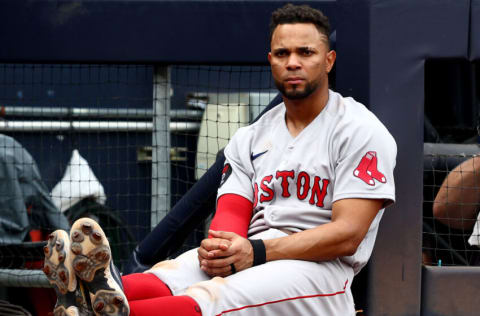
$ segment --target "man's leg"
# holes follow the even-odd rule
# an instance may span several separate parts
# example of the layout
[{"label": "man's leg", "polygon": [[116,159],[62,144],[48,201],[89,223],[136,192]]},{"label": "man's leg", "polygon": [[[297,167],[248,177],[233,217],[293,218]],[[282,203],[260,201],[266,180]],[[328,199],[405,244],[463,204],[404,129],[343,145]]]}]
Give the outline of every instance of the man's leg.
[{"label": "man's leg", "polygon": [[[174,259],[159,263],[148,272],[154,274],[168,285],[175,296],[187,295],[196,300],[204,316],[217,315],[244,315],[249,316],[272,315],[335,315],[350,316],[355,314],[353,300],[350,288],[354,274],[352,268],[339,260],[319,263],[296,260],[280,260],[271,262],[238,272],[226,278],[217,277],[210,279],[199,267],[196,250],[191,250]],[[268,239],[285,236],[285,232],[272,229],[252,237]]]},{"label": "man's leg", "polygon": [[[348,265],[337,259],[337,260],[318,263],[298,260],[278,260],[244,270],[225,278],[218,277],[194,284],[185,291],[176,294],[190,296],[198,303],[204,315],[260,316],[267,315],[335,315],[350,316],[355,314],[352,294],[350,289],[354,274],[353,269]],[[253,238],[268,239],[285,236],[284,232],[274,229],[270,229],[251,237]]]},{"label": "man's leg", "polygon": [[185,294],[193,298],[199,305],[204,315],[260,316],[269,315],[311,315],[326,316],[334,315],[351,316],[355,315],[353,300],[350,288],[353,278],[353,270],[339,260],[318,263],[298,260],[278,260],[241,271],[225,278],[216,277],[211,280],[195,284],[186,290]]},{"label": "man's leg", "polygon": [[161,311],[162,315],[177,316],[201,316],[200,306],[190,297],[186,296],[173,296],[168,286],[154,275],[149,273],[136,273],[122,277],[124,291],[130,305],[130,316],[149,316]]},{"label": "man's leg", "polygon": [[189,287],[193,284],[204,281],[210,280],[210,278],[205,272],[201,270],[199,265],[197,249],[192,249],[171,260],[166,260],[158,263],[151,268],[143,273],[154,275],[165,283],[171,291],[172,295],[183,295],[188,287]]}]

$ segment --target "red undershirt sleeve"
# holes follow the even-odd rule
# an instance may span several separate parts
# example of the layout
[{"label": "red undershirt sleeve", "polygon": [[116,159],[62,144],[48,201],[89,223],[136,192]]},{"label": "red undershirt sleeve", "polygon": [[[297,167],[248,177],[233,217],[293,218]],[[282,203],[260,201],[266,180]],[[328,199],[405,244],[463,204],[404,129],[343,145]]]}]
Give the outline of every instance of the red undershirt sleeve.
[{"label": "red undershirt sleeve", "polygon": [[253,203],[242,196],[235,194],[223,194],[218,200],[216,213],[209,228],[218,231],[226,231],[235,233],[246,238],[253,210]]}]

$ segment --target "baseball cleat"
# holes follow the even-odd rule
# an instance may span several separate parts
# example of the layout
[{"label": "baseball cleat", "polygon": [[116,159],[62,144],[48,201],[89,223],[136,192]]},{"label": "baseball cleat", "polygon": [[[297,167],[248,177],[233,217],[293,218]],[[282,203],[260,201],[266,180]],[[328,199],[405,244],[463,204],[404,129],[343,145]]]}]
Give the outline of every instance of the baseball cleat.
[{"label": "baseball cleat", "polygon": [[70,243],[68,233],[62,230],[57,230],[48,236],[47,245],[43,248],[45,257],[43,271],[47,277],[48,281],[53,285],[57,295],[57,301],[53,313],[54,316],[70,316],[93,315],[87,298],[84,293],[82,285],[77,280],[72,265],[72,256],[70,250]]},{"label": "baseball cleat", "polygon": [[83,281],[90,294],[91,305],[95,315],[124,316],[129,316],[129,304],[123,292],[121,284],[121,278],[117,275],[112,261],[109,243],[101,227],[93,220],[89,218],[81,218],[73,224],[70,232],[72,260],[72,266],[75,271],[76,276]]}]

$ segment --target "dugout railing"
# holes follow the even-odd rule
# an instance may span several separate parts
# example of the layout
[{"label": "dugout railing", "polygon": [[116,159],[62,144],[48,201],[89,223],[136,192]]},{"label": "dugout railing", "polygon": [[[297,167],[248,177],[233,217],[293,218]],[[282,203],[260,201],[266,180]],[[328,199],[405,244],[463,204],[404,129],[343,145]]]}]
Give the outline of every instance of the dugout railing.
[{"label": "dugout railing", "polygon": [[[361,279],[363,287],[364,305],[368,315],[474,315],[478,296],[475,291],[480,272],[476,267],[422,267],[423,144],[425,77],[425,61],[429,59],[459,58],[474,61],[480,59],[480,2],[476,0],[445,1],[417,0],[368,1],[360,0],[340,0],[336,1],[301,1],[323,10],[330,18],[337,35],[336,90],[345,95],[350,95],[367,105],[385,124],[396,139],[398,148],[396,173],[397,202],[385,213],[371,260]],[[280,1],[64,1],[60,2],[19,0],[2,2],[0,13],[1,40],[5,49],[0,50],[0,61],[5,64],[18,64],[109,65],[116,64],[165,66],[170,65],[214,65],[257,66],[266,65],[266,55],[268,51],[268,21],[270,12],[285,3]],[[178,180],[178,185],[185,189],[186,180]],[[148,157],[148,142],[142,145]],[[152,97],[144,102],[154,103]],[[162,91],[166,97],[170,91]],[[152,210],[150,205],[143,210]]]}]

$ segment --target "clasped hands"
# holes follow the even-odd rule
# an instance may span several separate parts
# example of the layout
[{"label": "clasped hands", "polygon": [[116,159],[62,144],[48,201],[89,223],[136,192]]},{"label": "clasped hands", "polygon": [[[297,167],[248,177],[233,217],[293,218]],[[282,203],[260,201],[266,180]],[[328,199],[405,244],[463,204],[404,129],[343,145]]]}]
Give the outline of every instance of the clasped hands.
[{"label": "clasped hands", "polygon": [[225,277],[232,274],[232,269],[231,264],[233,264],[237,272],[247,269],[253,265],[253,251],[251,243],[245,238],[235,233],[231,232],[216,231],[210,230],[209,232],[212,237],[203,240],[198,250],[198,258],[201,269],[207,274],[212,277],[216,276]]}]

